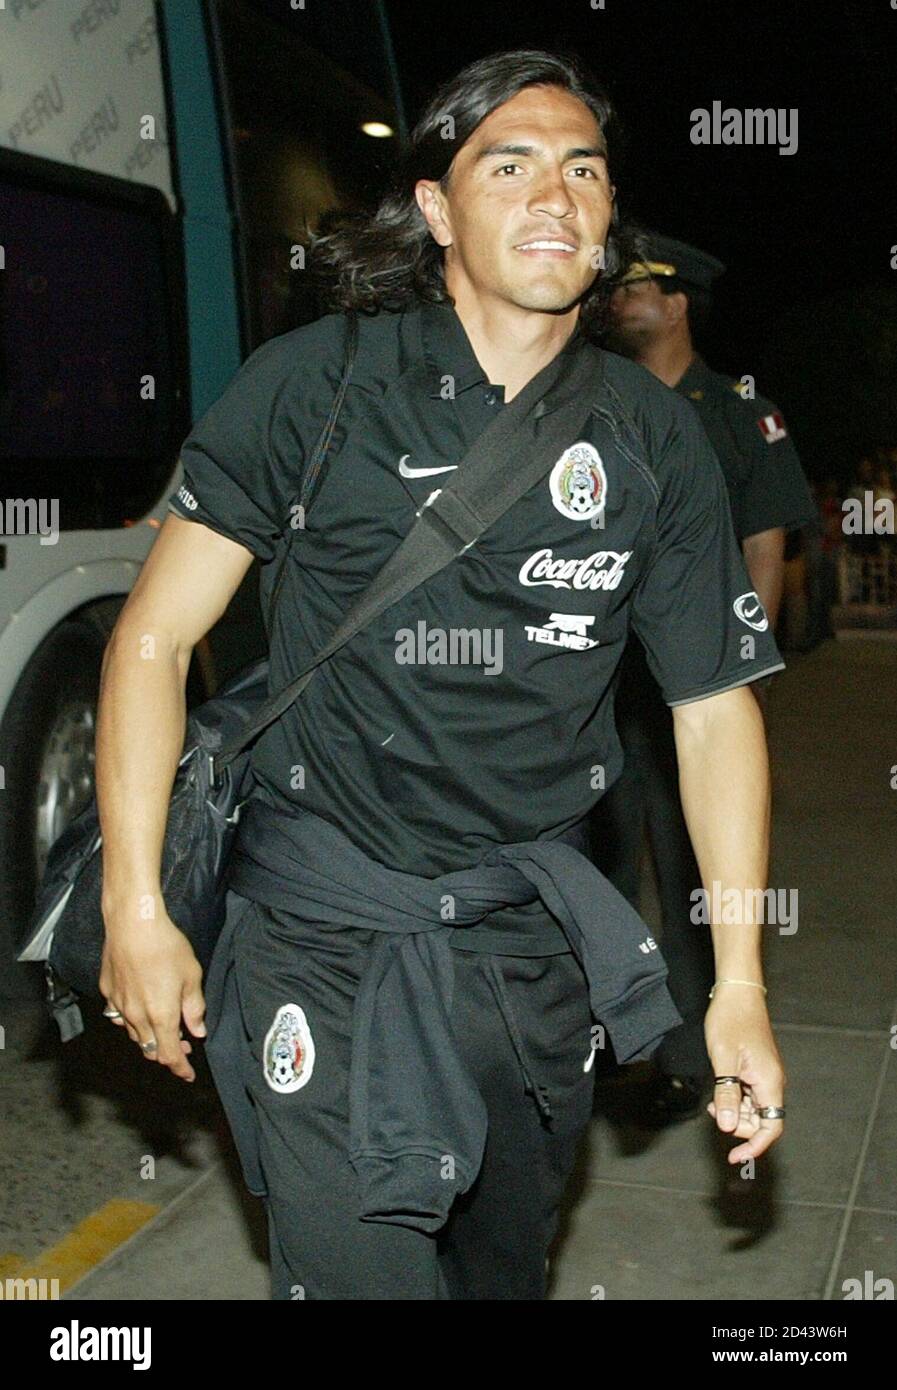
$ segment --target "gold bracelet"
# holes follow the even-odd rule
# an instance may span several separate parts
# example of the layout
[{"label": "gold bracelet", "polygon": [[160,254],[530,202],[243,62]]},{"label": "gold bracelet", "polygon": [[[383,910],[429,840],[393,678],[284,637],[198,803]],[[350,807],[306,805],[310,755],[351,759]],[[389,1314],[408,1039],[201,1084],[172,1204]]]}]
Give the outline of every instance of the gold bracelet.
[{"label": "gold bracelet", "polygon": [[714,996],[715,989],[719,983],[734,983],[753,986],[762,989],[765,995],[767,992],[767,988],[758,982],[725,978],[719,978],[714,984],[710,992],[708,997],[712,1000]]}]

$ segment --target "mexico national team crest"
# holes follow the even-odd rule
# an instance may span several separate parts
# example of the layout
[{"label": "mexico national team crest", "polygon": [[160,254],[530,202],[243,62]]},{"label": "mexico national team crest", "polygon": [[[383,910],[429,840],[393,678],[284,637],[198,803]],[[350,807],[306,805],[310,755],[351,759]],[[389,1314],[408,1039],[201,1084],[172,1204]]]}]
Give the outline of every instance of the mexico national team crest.
[{"label": "mexico national team crest", "polygon": [[554,506],[569,519],[579,521],[589,520],[601,513],[605,506],[607,494],[607,480],[602,460],[596,449],[589,443],[581,441],[569,447],[555,464],[550,475],[550,489]]},{"label": "mexico national team crest", "polygon": [[279,1008],[265,1038],[263,1054],[263,1069],[266,1082],[275,1091],[282,1094],[292,1093],[307,1084],[313,1071],[315,1056],[314,1044],[304,1011],[300,1006],[290,1003]]}]

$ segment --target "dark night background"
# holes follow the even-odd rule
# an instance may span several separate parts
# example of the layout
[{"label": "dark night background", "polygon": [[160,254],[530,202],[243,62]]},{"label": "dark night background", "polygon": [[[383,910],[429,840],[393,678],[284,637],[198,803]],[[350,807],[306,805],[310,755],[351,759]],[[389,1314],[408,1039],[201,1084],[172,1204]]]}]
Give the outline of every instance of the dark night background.
[{"label": "dark night background", "polygon": [[[440,81],[471,60],[500,49],[533,46],[571,49],[610,90],[621,119],[625,139],[612,168],[623,213],[715,253],[729,268],[717,289],[715,322],[705,348],[712,366],[756,378],[758,390],[774,398],[786,414],[809,475],[848,478],[862,453],[881,444],[897,445],[897,271],[889,267],[897,233],[897,14],[888,0],[755,0],[740,4],[708,0],[606,0],[602,11],[586,0],[498,0],[478,5],[427,0],[385,0],[410,125]],[[692,108],[711,108],[714,99],[734,108],[797,108],[799,145],[794,155],[780,155],[776,146],[694,146],[690,140]],[[364,0],[308,0],[299,25],[314,26],[335,57],[351,52],[356,70],[365,67],[365,27],[377,21]],[[370,70],[370,84],[384,90],[384,74]]]}]

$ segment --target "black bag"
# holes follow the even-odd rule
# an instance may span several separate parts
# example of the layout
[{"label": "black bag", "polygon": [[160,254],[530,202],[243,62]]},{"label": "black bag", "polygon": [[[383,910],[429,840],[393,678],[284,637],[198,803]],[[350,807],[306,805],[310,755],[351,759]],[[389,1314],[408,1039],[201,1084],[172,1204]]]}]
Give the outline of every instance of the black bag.
[{"label": "black bag", "polygon": [[[205,971],[224,919],[226,884],[224,871],[243,804],[252,787],[249,749],[212,783],[210,756],[221,740],[241,731],[264,706],[268,695],[268,661],[265,657],[241,669],[209,700],[188,715],[183,753],[174,779],[164,839],[160,882],[166,910],[189,939]],[[62,1013],[70,1007],[70,990],[97,995],[104,938],[101,908],[102,872],[101,835],[95,798],[71,821],[51,847],[32,922],[29,943],[18,960],[47,960],[48,998],[66,1041],[65,1016],[76,1022],[79,1015]]]},{"label": "black bag", "polygon": [[[340,624],[331,639],[277,695],[265,701],[267,659],[245,668],[188,719],[185,747],[174,782],[163,849],[161,887],[167,913],[189,939],[205,970],[224,920],[227,860],[242,805],[252,790],[249,744],[299,697],[316,669],[372,620],[463,553],[519,498],[545,476],[576,428],[584,422],[603,379],[602,353],[583,341],[575,353],[561,352],[493,419],[455,469],[450,482],[419,509],[414,525]],[[48,960],[49,998],[64,1039],[80,1029],[80,1016],[69,989],[97,994],[104,936],[101,902],[100,835],[95,801],[68,826],[51,848],[28,943],[19,960]],[[309,496],[323,461],[349,377],[357,327],[351,314],[347,359],[339,389],[302,491]],[[564,377],[548,408],[543,398]],[[272,598],[272,612],[283,578],[282,566]]]}]

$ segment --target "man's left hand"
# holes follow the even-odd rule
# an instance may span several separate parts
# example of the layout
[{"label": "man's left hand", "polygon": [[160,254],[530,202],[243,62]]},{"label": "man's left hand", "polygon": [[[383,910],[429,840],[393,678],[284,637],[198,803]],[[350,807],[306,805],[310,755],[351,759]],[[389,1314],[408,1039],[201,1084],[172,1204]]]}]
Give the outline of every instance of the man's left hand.
[{"label": "man's left hand", "polygon": [[757,1111],[768,1106],[783,1107],[786,1079],[783,1062],[772,1031],[764,995],[749,986],[732,983],[719,985],[705,1017],[705,1040],[715,1076],[736,1076],[741,1081],[715,1085],[714,1098],[706,1107],[720,1130],[748,1141],[729,1150],[727,1160],[733,1165],[762,1154],[783,1136],[784,1120],[761,1118]]}]

